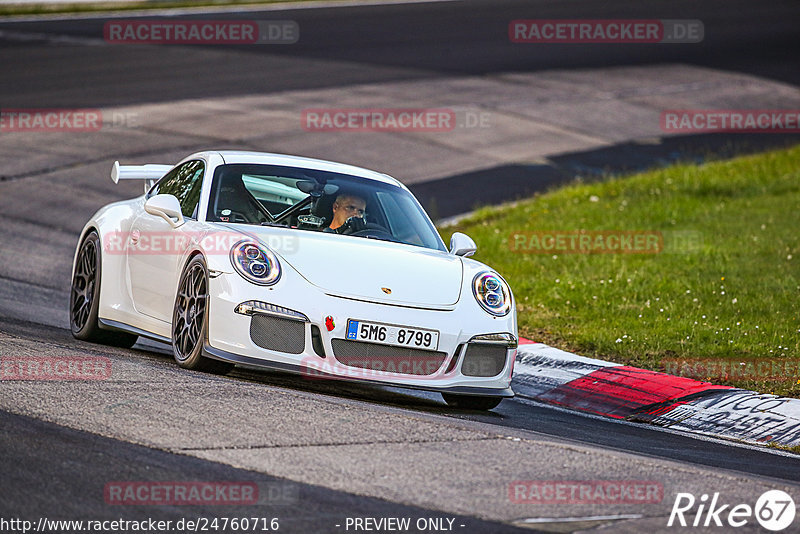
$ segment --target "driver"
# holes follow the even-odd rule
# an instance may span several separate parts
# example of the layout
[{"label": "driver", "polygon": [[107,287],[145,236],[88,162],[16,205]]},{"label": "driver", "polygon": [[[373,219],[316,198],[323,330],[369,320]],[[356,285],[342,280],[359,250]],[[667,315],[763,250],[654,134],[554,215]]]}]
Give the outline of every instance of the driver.
[{"label": "driver", "polygon": [[345,193],[337,196],[332,206],[333,218],[329,226],[323,231],[330,232],[343,233],[349,230],[353,232],[357,231],[365,225],[364,217],[366,206],[366,199],[353,194]]}]

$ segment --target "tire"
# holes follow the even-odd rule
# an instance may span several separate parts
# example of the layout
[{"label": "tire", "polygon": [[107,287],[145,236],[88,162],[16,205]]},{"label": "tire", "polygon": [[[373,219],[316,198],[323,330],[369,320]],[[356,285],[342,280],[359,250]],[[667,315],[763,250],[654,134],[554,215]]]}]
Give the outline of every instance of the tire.
[{"label": "tire", "polygon": [[101,248],[98,234],[92,230],[84,239],[79,249],[75,266],[70,293],[70,323],[73,336],[80,340],[127,348],[132,347],[138,339],[137,335],[121,332],[100,329],[98,322],[98,315],[100,296],[100,283],[102,272]]},{"label": "tire", "polygon": [[208,273],[206,264],[202,256],[198,255],[191,259],[181,275],[178,287],[173,313],[171,335],[174,357],[179,366],[187,369],[219,374],[225,374],[234,368],[234,364],[204,357],[202,353],[207,332],[208,286]]},{"label": "tire", "polygon": [[475,410],[486,411],[491,410],[497,407],[503,399],[503,397],[494,397],[454,394],[448,393],[441,393],[442,397],[447,404],[452,407],[470,410]]}]

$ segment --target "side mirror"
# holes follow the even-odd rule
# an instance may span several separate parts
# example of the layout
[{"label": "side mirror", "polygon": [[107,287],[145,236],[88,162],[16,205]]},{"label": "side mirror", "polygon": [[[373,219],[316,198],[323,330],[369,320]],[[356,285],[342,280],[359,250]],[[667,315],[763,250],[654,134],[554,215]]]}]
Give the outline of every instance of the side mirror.
[{"label": "side mirror", "polygon": [[167,194],[158,194],[148,199],[145,203],[144,208],[146,212],[152,215],[163,217],[174,229],[185,223],[180,204],[178,200],[175,196]]},{"label": "side mirror", "polygon": [[451,237],[450,244],[450,253],[454,255],[467,257],[473,255],[477,249],[475,242],[467,235],[456,231]]}]

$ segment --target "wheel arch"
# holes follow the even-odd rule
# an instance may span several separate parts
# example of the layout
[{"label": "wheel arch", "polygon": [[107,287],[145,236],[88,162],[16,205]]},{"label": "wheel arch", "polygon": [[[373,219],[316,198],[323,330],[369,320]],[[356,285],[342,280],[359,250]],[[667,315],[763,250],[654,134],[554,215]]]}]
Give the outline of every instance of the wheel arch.
[{"label": "wheel arch", "polygon": [[[77,243],[73,257],[70,279],[74,278],[77,260],[80,249],[86,238],[92,231],[96,232],[100,237],[99,227],[93,222],[89,222],[82,230]],[[102,239],[101,242],[102,245]]]},{"label": "wheel arch", "polygon": [[201,255],[203,260],[206,265],[206,269],[208,269],[208,262],[206,258],[206,254],[201,250],[197,248],[194,248],[186,255],[181,268],[180,275],[182,275],[185,270],[194,258]]}]

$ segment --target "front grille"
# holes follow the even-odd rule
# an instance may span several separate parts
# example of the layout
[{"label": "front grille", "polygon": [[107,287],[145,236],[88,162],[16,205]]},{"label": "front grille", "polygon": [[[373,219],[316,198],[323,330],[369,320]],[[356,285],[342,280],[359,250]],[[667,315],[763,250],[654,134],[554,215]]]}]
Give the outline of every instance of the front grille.
[{"label": "front grille", "polygon": [[446,353],[414,349],[339,339],[332,339],[334,357],[345,366],[410,375],[432,375],[440,368],[446,357]]},{"label": "front grille", "polygon": [[305,322],[264,315],[253,315],[250,324],[250,336],[254,344],[264,349],[293,354],[299,354],[305,351]]},{"label": "front grille", "polygon": [[507,347],[503,345],[483,344],[474,343],[468,345],[462,366],[461,371],[464,376],[479,377],[494,377],[501,373],[505,366],[507,354]]}]

